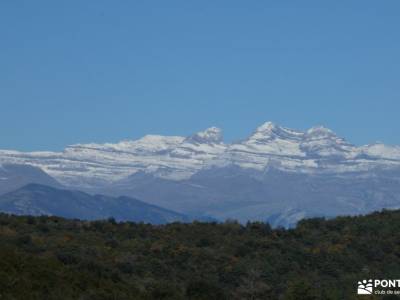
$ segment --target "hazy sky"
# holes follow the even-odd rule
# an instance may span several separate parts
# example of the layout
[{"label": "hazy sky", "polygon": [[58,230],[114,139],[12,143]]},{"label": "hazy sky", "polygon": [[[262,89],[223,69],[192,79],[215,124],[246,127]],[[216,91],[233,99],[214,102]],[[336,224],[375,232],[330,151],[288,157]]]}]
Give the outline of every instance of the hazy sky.
[{"label": "hazy sky", "polygon": [[270,120],[288,127],[303,129],[319,124],[329,127],[356,145],[378,141],[400,145],[400,1],[232,1],[108,1],[90,0],[62,1],[33,1],[1,0],[0,5],[0,148],[24,150],[59,150],[68,144],[84,142],[109,142],[140,137],[145,134],[187,135],[211,126],[222,127],[227,141],[243,138],[263,122]]}]

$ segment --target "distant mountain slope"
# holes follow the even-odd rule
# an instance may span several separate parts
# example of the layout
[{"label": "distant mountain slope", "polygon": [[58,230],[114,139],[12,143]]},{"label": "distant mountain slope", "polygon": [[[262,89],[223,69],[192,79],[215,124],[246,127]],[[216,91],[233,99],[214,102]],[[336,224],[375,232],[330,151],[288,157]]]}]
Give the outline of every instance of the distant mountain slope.
[{"label": "distant mountain slope", "polygon": [[30,183],[34,183],[46,185],[61,188],[61,184],[54,179],[39,168],[26,164],[27,165],[9,164],[0,165],[0,195],[4,194],[11,191],[15,190],[26,185]]},{"label": "distant mountain slope", "polygon": [[82,192],[76,191],[63,190],[36,184],[30,184],[13,192],[0,196],[0,211],[20,215],[54,215],[69,218],[74,218],[92,220],[113,217],[119,221],[128,221],[143,222],[155,224],[160,224],[178,221],[188,221],[187,217],[181,214],[153,205],[147,204],[143,202],[132,198],[124,197],[113,198],[108,196],[98,195],[93,196]]},{"label": "distant mountain slope", "polygon": [[329,174],[307,174],[289,173],[273,169],[263,172],[231,166],[206,170],[198,173],[189,179],[178,182],[155,177],[144,173],[137,173],[125,180],[111,186],[102,193],[119,195],[123,194],[142,199],[147,202],[187,214],[199,215],[203,213],[219,220],[236,219],[242,222],[249,220],[267,221],[274,225],[292,226],[303,217],[349,215],[363,214],[384,208],[400,208],[400,172],[372,172],[363,176],[357,173],[340,176]]}]

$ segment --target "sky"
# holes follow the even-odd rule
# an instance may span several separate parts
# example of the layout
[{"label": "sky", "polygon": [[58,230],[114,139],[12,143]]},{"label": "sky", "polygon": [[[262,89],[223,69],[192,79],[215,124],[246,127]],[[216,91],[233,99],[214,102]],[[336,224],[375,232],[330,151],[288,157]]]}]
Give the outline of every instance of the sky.
[{"label": "sky", "polygon": [[239,1],[233,0],[207,1],[110,1],[96,0],[44,1],[2,0],[0,4],[0,149],[32,150],[62,150],[66,145],[91,142],[115,142],[125,139],[135,139],[147,134],[178,135],[185,136],[212,126],[222,127],[227,142],[244,138],[265,121],[272,121],[283,126],[304,130],[315,125],[325,125],[358,146],[378,141],[400,146],[400,0],[374,1]]}]

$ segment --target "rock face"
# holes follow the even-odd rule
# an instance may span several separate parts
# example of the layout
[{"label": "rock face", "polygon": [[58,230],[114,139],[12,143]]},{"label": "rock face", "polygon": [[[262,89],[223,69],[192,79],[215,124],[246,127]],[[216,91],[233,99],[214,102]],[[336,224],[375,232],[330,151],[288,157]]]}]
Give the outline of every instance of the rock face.
[{"label": "rock face", "polygon": [[188,137],[149,135],[135,141],[124,141],[114,144],[84,144],[68,146],[63,152],[36,152],[0,151],[0,164],[19,164],[38,167],[68,188],[105,193],[116,196],[123,195],[133,196],[148,202],[185,213],[209,215],[221,219],[228,217],[242,220],[271,218],[278,223],[291,224],[303,216],[363,213],[374,209],[395,207],[399,205],[400,147],[377,144],[358,147],[351,144],[328,129],[320,126],[304,131],[290,129],[268,122],[259,127],[246,139],[233,143],[223,143],[222,130],[213,127]]}]

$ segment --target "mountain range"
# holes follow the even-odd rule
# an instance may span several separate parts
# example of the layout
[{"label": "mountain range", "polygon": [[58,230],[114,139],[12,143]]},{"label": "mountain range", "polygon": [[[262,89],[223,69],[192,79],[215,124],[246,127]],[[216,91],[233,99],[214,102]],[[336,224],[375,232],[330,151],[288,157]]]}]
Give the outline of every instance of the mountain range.
[{"label": "mountain range", "polygon": [[[91,194],[99,193],[112,196],[129,196],[191,216],[208,216],[219,219],[233,218],[241,221],[252,220],[267,220],[276,225],[288,226],[307,216],[333,216],[341,214],[360,214],[382,208],[396,208],[400,206],[400,147],[377,143],[363,146],[355,146],[325,127],[320,126],[304,131],[290,129],[268,122],[258,127],[247,139],[231,143],[224,143],[221,129],[214,127],[187,137],[150,135],[137,140],[128,140],[113,144],[80,144],[69,146],[62,152],[23,152],[8,150],[0,150],[0,163],[3,167],[17,165],[34,167],[53,179],[52,186],[58,184],[67,189],[81,190]],[[7,190],[7,176],[0,173],[3,177],[0,183],[0,191]]]}]

